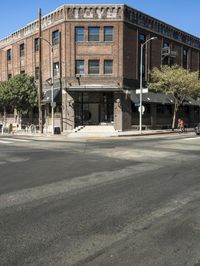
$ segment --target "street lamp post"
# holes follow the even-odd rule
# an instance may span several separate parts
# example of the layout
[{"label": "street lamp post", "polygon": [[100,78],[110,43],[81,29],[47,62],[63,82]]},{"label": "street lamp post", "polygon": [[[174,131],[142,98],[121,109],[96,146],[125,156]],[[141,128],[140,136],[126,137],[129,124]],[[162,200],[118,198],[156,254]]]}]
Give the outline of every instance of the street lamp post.
[{"label": "street lamp post", "polygon": [[142,74],[143,70],[142,72],[143,68],[143,49],[146,44],[150,41],[158,38],[156,37],[152,37],[145,42],[141,44],[141,49],[140,53],[141,51],[140,58],[140,104],[139,119],[139,126],[140,134],[142,134],[142,110],[143,112],[142,107],[142,95],[143,91],[141,90],[143,90],[142,85]]},{"label": "street lamp post", "polygon": [[51,75],[50,80],[51,78],[51,103],[52,119],[52,133],[54,136],[54,110],[55,106],[54,99],[54,80],[53,65],[53,45],[46,39],[42,37],[39,38],[42,40],[43,40],[50,46],[51,50]]}]

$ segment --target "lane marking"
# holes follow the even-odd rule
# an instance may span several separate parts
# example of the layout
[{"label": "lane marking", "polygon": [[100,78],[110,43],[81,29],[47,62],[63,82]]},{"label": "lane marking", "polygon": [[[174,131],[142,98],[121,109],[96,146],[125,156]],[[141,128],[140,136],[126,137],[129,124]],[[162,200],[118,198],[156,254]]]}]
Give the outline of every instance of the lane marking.
[{"label": "lane marking", "polygon": [[30,140],[25,139],[11,138],[3,138],[2,141],[4,140],[8,141],[6,140],[11,141],[27,142],[30,142]]},{"label": "lane marking", "polygon": [[0,140],[0,143],[7,144],[13,143],[11,142],[13,141]]},{"label": "lane marking", "polygon": [[182,140],[200,140],[200,137],[193,137],[191,138],[185,138]]},{"label": "lane marking", "polygon": [[138,174],[150,171],[157,170],[161,167],[156,164],[143,163],[118,170],[98,172],[87,175],[74,178],[70,180],[65,180],[52,183],[31,188],[23,189],[18,191],[0,195],[0,209],[14,206],[19,205],[49,197],[54,196],[72,191],[94,186],[123,179],[132,177],[133,178]]}]

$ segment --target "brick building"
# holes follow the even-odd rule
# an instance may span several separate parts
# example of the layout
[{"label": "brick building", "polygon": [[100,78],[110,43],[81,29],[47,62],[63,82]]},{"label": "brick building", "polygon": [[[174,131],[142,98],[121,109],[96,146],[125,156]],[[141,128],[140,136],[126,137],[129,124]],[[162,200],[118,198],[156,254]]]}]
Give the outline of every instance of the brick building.
[{"label": "brick building", "polygon": [[[125,5],[64,5],[42,18],[42,38],[50,42],[53,47],[54,96],[57,103],[55,112],[57,126],[62,126],[64,130],[71,130],[80,125],[113,124],[116,130],[126,130],[138,124],[137,97],[134,92],[139,86],[139,77],[140,47],[141,43],[152,37],[157,37],[157,39],[149,42],[144,51],[143,70],[144,83],[148,80],[150,71],[154,66],[158,67],[162,64],[178,64],[193,71],[199,71],[200,63],[200,39],[141,12]],[[35,21],[0,41],[0,80],[8,80],[11,76],[21,73],[25,73],[35,76],[36,83],[38,82],[39,68],[39,56],[38,21]],[[169,126],[171,125],[173,106],[173,100],[168,101],[162,97],[156,97],[152,92],[144,97],[145,112],[143,118],[144,124],[151,128]],[[50,52],[51,48],[46,41],[42,41],[42,76],[44,96],[43,105],[46,121],[51,125],[50,112],[50,104],[51,100],[48,81],[51,75]],[[190,127],[199,120],[199,107],[194,100],[188,101],[182,108],[182,116]]]}]

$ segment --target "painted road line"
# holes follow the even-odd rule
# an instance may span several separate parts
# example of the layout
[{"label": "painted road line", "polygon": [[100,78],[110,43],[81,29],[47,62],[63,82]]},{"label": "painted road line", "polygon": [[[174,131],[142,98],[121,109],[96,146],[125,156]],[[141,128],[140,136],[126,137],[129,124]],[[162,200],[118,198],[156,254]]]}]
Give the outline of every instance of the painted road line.
[{"label": "painted road line", "polygon": [[7,144],[14,143],[12,141],[0,140],[0,143]]},{"label": "painted road line", "polygon": [[4,140],[8,141],[12,141],[13,143],[13,141],[24,142],[30,142],[30,140],[25,139],[11,138],[3,138],[2,141]]},{"label": "painted road line", "polygon": [[200,137],[193,137],[191,138],[184,138],[184,140],[200,140]]}]

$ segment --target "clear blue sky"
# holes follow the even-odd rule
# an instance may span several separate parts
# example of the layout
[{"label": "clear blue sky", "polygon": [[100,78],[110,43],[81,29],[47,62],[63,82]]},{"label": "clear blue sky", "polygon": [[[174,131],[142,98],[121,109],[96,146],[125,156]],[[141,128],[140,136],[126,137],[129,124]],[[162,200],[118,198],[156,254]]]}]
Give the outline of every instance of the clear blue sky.
[{"label": "clear blue sky", "polygon": [[72,1],[66,0],[1,0],[0,5],[1,10],[0,23],[0,39],[6,36],[29,23],[37,18],[37,13],[38,7],[41,7],[43,15],[44,15],[58,7],[64,4],[109,4],[126,4],[144,12],[163,21],[181,29],[199,37],[200,37],[200,21],[199,23],[200,1],[198,0],[171,0],[167,1],[159,0],[129,0],[125,1],[117,0],[95,0],[70,0]]}]

